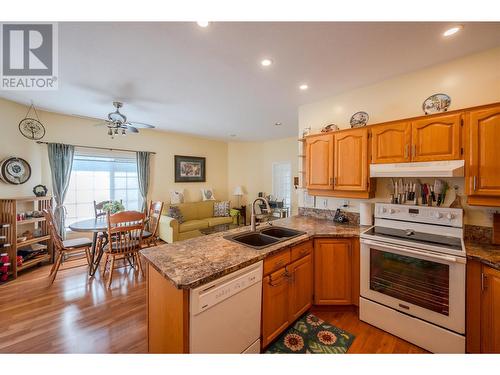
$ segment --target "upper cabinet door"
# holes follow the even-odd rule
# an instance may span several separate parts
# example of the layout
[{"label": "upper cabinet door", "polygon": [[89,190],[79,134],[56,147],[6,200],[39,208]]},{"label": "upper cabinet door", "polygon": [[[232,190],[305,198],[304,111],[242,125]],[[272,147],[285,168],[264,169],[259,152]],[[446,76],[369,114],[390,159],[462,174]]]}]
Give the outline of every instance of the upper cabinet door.
[{"label": "upper cabinet door", "polygon": [[493,196],[500,197],[500,106],[487,109],[474,111],[470,112],[468,128],[469,129],[468,162],[468,191],[469,195]]},{"label": "upper cabinet door", "polygon": [[368,128],[361,128],[339,132],[334,134],[334,190],[341,191],[366,191],[368,188]]},{"label": "upper cabinet door", "polygon": [[411,131],[411,124],[407,122],[403,122],[394,124],[380,125],[371,127],[371,162],[376,164],[379,163],[391,163],[410,162]]},{"label": "upper cabinet door", "polygon": [[453,115],[434,116],[430,118],[426,118],[412,122],[412,161],[418,162],[426,161],[452,160],[461,158],[460,145],[461,114],[451,114]]},{"label": "upper cabinet door", "polygon": [[329,190],[333,189],[333,134],[324,134],[326,135],[315,136],[306,138],[306,173],[307,189],[316,189]]}]

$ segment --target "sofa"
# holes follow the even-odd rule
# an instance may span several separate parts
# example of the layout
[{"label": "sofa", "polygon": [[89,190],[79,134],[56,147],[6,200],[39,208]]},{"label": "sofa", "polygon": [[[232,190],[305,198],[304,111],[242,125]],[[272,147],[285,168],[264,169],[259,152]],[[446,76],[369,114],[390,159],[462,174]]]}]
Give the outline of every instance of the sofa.
[{"label": "sofa", "polygon": [[[177,204],[167,204],[164,206],[159,225],[159,236],[164,242],[171,243],[196,237],[203,234],[198,230],[221,224],[229,224],[233,222],[233,217],[214,217],[214,203],[217,201],[202,201],[200,202],[193,202]],[[177,219],[167,216],[171,206],[178,206],[184,218],[184,222],[180,224]]]}]

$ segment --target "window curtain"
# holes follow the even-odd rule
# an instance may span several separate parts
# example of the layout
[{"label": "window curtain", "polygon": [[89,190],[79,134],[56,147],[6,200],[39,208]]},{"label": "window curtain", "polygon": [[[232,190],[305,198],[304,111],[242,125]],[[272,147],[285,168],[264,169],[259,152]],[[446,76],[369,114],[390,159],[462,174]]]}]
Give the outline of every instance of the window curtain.
[{"label": "window curtain", "polygon": [[73,161],[74,155],[74,146],[70,145],[54,143],[48,143],[48,154],[51,171],[52,181],[52,187],[56,206],[54,210],[54,216],[57,228],[59,233],[64,240],[65,237],[65,210],[63,205],[67,190],[69,185]]},{"label": "window curtain", "polygon": [[139,191],[141,195],[142,199],[142,211],[145,211],[147,207],[147,196],[149,187],[150,167],[150,163],[151,153],[149,152],[139,151],[136,153],[137,165],[137,170]]}]

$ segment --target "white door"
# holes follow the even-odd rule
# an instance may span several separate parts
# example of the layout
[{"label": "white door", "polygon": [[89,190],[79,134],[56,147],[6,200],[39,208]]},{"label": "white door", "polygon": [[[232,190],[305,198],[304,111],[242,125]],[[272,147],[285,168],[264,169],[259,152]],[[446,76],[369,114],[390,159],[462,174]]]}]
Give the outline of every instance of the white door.
[{"label": "white door", "polygon": [[284,204],[284,207],[289,209],[289,212],[291,212],[291,196],[292,186],[291,163],[289,162],[274,162],[273,165],[273,175],[272,179],[273,183],[273,196],[279,201],[283,200]]}]

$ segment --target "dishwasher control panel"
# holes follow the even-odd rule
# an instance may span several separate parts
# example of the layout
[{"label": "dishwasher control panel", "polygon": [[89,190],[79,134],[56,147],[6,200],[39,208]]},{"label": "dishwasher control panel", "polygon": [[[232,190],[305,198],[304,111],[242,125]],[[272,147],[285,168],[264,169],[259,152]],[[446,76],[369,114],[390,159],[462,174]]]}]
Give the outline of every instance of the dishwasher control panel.
[{"label": "dishwasher control panel", "polygon": [[197,288],[191,290],[190,300],[191,302],[190,307],[191,315],[196,315],[225,300],[245,289],[257,283],[261,283],[263,274],[262,261],[261,261],[253,265],[240,270]]}]

